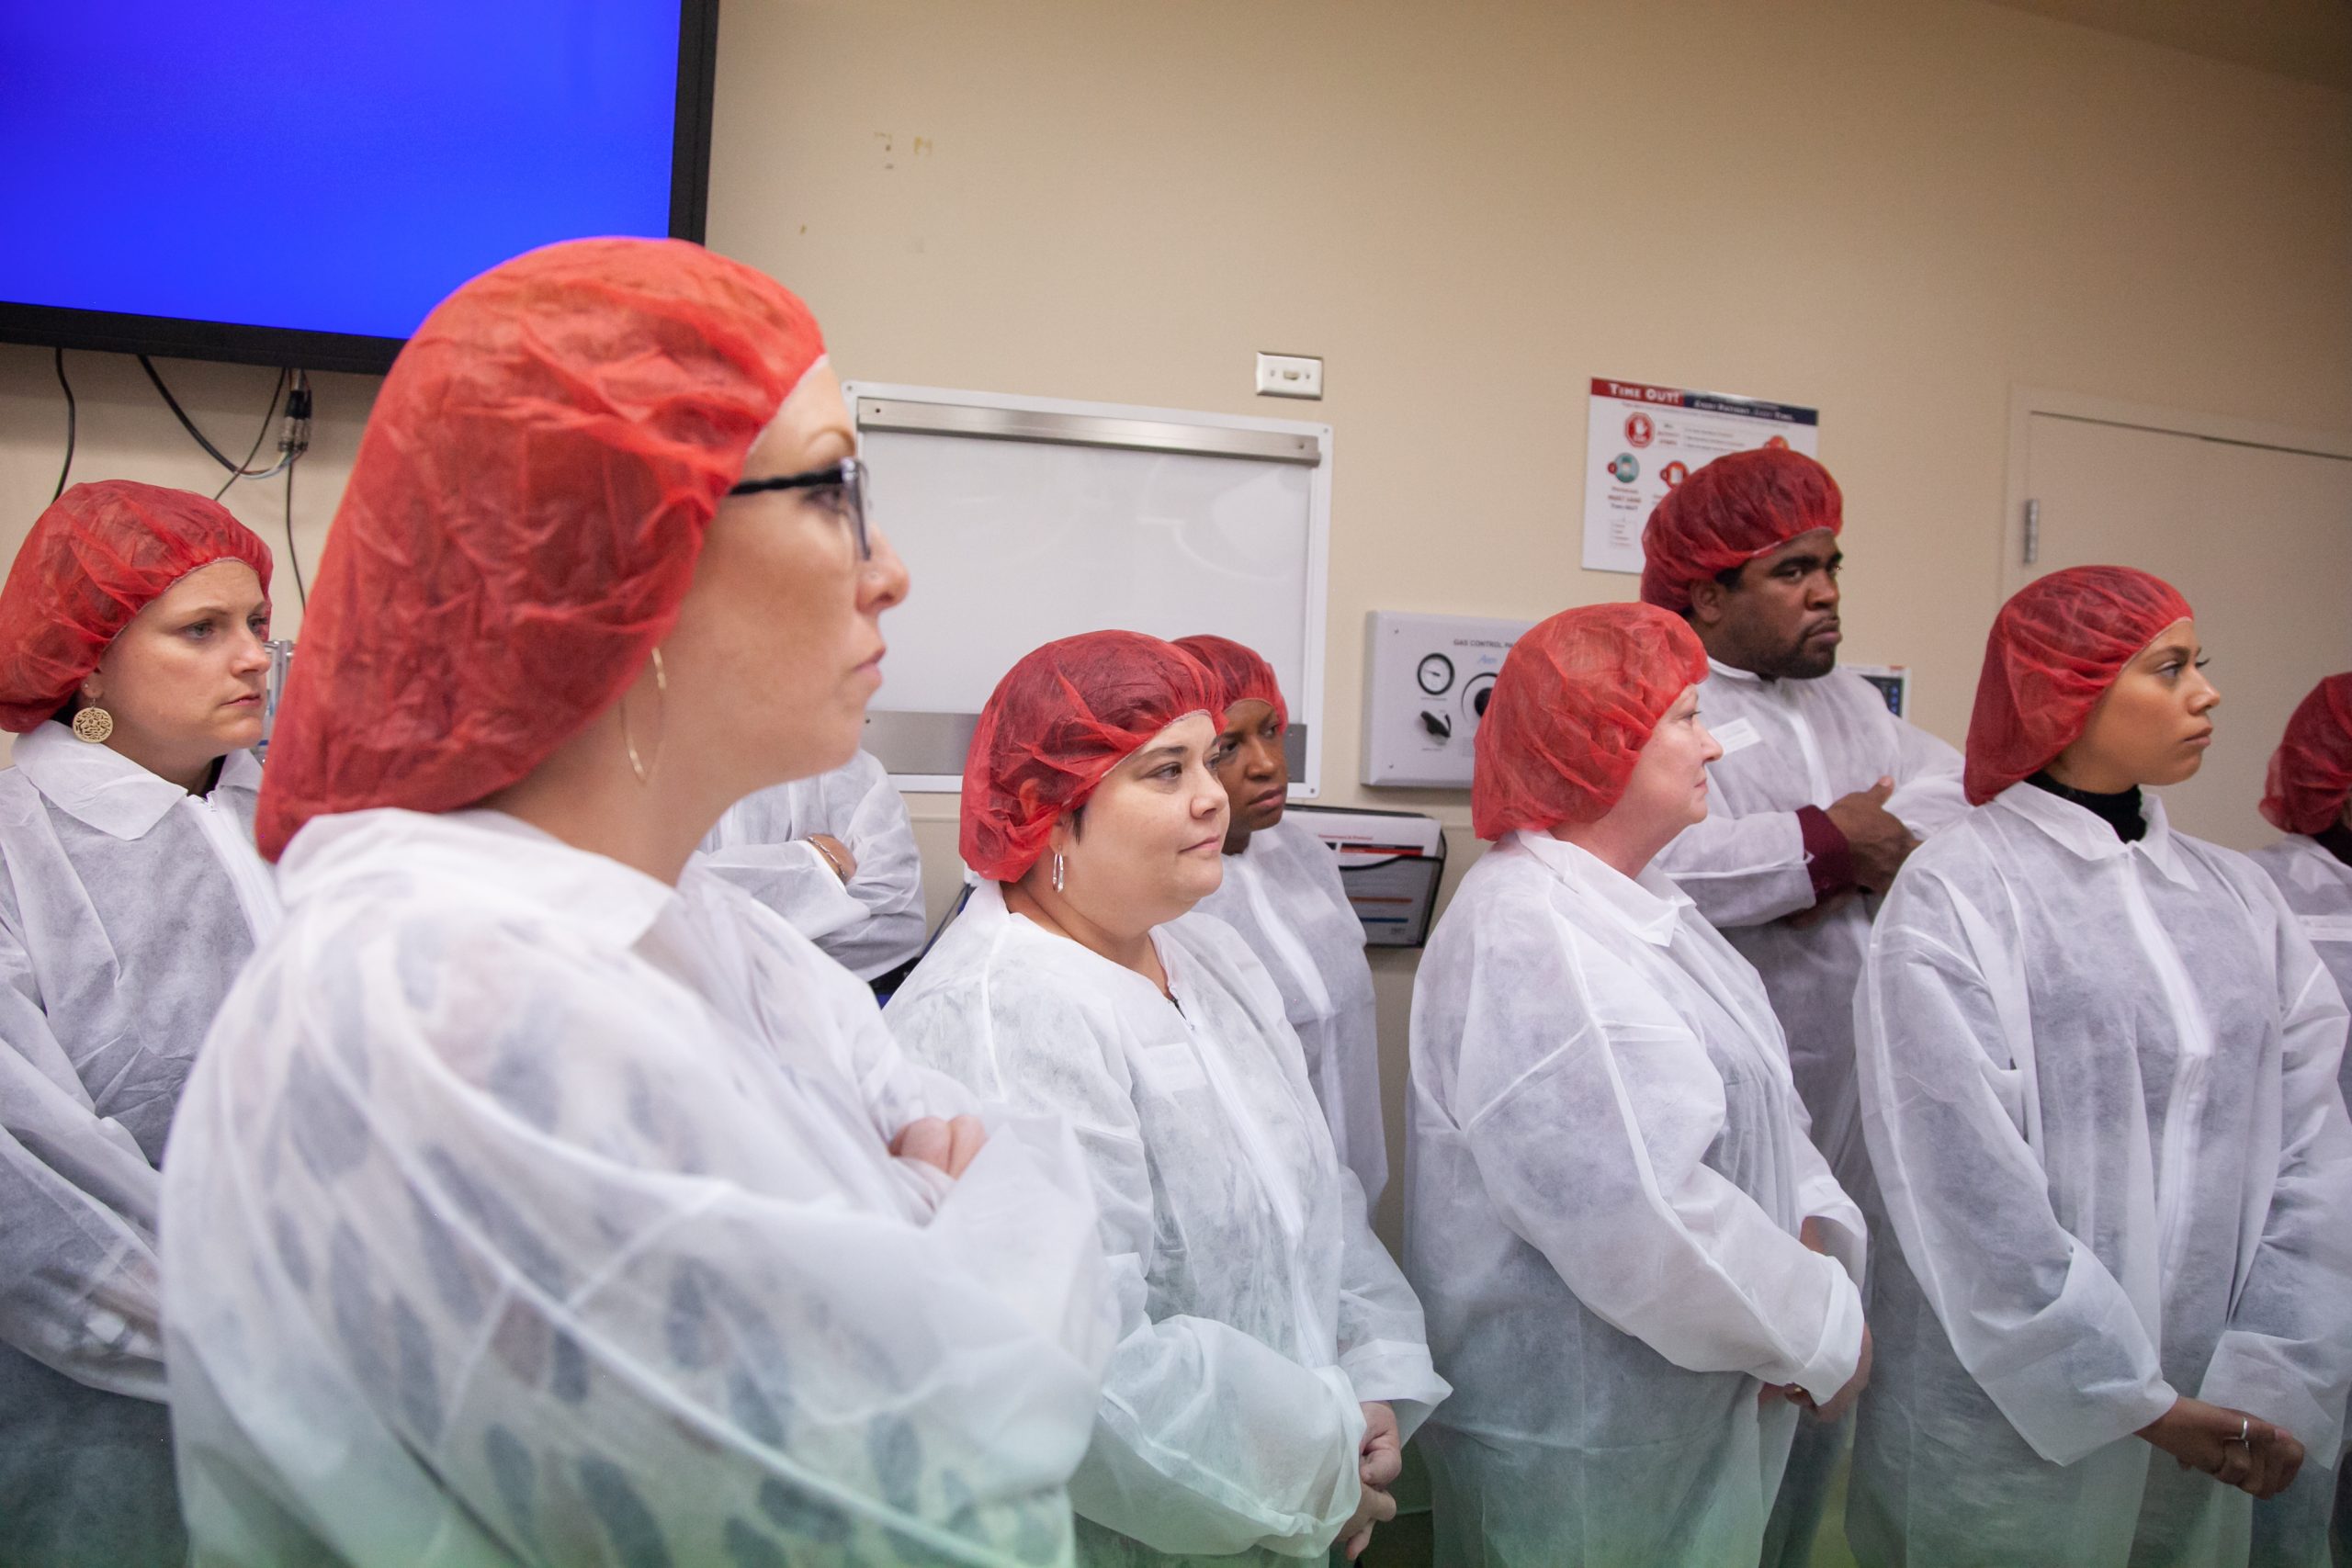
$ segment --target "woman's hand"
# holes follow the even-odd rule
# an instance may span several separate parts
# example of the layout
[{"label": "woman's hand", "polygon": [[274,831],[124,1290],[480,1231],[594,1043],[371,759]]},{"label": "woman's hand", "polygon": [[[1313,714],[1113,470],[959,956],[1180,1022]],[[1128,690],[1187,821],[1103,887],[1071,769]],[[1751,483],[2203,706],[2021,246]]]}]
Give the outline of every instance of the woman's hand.
[{"label": "woman's hand", "polygon": [[2183,1469],[2198,1469],[2261,1500],[2275,1496],[2293,1482],[2305,1454],[2301,1442],[2284,1429],[2245,1412],[2182,1396],[2162,1417],[2140,1429],[2137,1435],[2176,1458]]},{"label": "woman's hand", "polygon": [[1830,1424],[1841,1418],[1850,1408],[1868,1383],[1872,1363],[1873,1348],[1870,1330],[1865,1324],[1856,1372],[1826,1404],[1818,1404],[1802,1385],[1763,1383],[1759,1388],[1758,1402],[1760,1407],[1778,1398],[1812,1412],[1820,1421]]},{"label": "woman's hand", "polygon": [[818,850],[820,856],[845,885],[854,876],[857,864],[856,859],[844,842],[830,835],[811,834],[806,840]]},{"label": "woman's hand", "polygon": [[1864,1324],[1856,1371],[1847,1383],[1825,1404],[1815,1406],[1815,1413],[1823,1423],[1833,1423],[1840,1419],[1852,1406],[1869,1382],[1873,1360],[1873,1344],[1869,1326]]},{"label": "woman's hand", "polygon": [[961,1178],[988,1139],[985,1128],[978,1117],[967,1114],[949,1119],[922,1118],[906,1124],[890,1145],[889,1152],[896,1157],[930,1164],[952,1178]]},{"label": "woman's hand", "polygon": [[1368,1402],[1361,1404],[1367,1427],[1360,1450],[1360,1480],[1363,1484],[1385,1491],[1393,1486],[1402,1472],[1401,1443],[1398,1423],[1391,1405],[1384,1402]]},{"label": "woman's hand", "polygon": [[[1365,1402],[1362,1405],[1366,1428],[1359,1451],[1359,1480],[1363,1489],[1356,1514],[1338,1535],[1346,1560],[1353,1562],[1370,1544],[1374,1524],[1394,1518],[1396,1510],[1389,1490],[1402,1472],[1400,1430],[1393,1408],[1385,1402]],[[1369,1511],[1382,1502],[1385,1503],[1385,1511]]]},{"label": "woman's hand", "polygon": [[1385,1488],[1363,1483],[1356,1510],[1337,1534],[1337,1538],[1348,1561],[1354,1562],[1369,1545],[1374,1525],[1393,1520],[1396,1514],[1396,1506],[1392,1495]]}]

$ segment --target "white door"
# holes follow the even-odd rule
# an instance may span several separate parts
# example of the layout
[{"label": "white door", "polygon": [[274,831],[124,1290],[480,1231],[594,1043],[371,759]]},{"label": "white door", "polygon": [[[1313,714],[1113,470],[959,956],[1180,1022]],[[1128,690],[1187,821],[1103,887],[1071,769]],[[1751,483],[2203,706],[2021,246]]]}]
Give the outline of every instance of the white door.
[{"label": "white door", "polygon": [[2295,705],[2321,677],[2352,669],[2352,459],[2038,412],[2026,420],[2025,496],[2038,504],[2038,558],[2029,565],[2018,525],[2013,520],[2003,595],[2048,570],[2081,564],[2120,564],[2148,570],[2176,585],[2194,608],[2212,681],[2223,695],[2214,746],[2197,778],[2163,793],[2171,819],[2185,831],[2237,848],[2256,848],[2278,836],[2256,813],[2267,761]]}]

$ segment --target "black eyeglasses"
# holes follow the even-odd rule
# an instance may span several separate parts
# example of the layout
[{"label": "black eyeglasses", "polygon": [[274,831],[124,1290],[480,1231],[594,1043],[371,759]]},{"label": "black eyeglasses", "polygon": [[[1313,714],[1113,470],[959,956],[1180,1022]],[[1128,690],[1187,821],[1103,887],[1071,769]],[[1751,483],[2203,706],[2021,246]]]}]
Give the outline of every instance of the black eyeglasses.
[{"label": "black eyeglasses", "polygon": [[827,467],[790,476],[743,480],[729,488],[729,496],[741,496],[781,491],[800,490],[810,491],[813,500],[851,524],[860,560],[872,559],[867,523],[868,468],[861,460],[852,456]]}]

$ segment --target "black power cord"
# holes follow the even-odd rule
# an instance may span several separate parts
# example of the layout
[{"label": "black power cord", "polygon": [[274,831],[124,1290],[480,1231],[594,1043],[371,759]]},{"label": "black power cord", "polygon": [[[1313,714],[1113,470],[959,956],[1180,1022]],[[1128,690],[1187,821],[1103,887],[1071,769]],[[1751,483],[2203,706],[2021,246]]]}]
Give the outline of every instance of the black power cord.
[{"label": "black power cord", "polygon": [[215,493],[214,500],[219,501],[240,478],[263,476],[252,470],[251,466],[267,435],[276,412],[279,396],[286,387],[289,371],[280,368],[264,418],[254,442],[245,457]]},{"label": "black power cord", "polygon": [[[135,356],[143,370],[178,422],[205,452],[231,474],[232,479],[268,477],[278,471],[284,461],[266,469],[254,470],[232,461],[198,427],[174,394],[149,356],[141,353]],[[271,395],[271,411],[275,410],[278,394],[285,387],[288,372],[281,369],[278,381]]]},{"label": "black power cord", "polygon": [[66,376],[63,347],[55,348],[54,358],[55,373],[65,397],[67,412],[67,436],[64,457],[57,484],[52,495],[52,503],[60,497],[66,485],[74,456],[77,428],[77,406],[74,391]]},{"label": "black power cord", "polygon": [[311,394],[304,371],[292,372],[292,386],[287,397],[285,428],[280,440],[281,462],[285,470],[284,522],[288,560],[294,573],[300,606],[307,610],[307,592],[293,531],[292,504],[295,470],[309,444],[311,412]]}]

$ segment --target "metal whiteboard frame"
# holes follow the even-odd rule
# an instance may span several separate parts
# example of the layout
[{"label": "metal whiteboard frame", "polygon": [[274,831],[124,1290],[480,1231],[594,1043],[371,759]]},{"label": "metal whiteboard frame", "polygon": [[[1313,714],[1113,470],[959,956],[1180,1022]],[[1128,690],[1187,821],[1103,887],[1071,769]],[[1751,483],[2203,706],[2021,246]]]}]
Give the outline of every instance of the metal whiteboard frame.
[{"label": "metal whiteboard frame", "polygon": [[[1292,724],[1305,733],[1305,756],[1291,785],[1290,799],[1312,800],[1321,793],[1330,505],[1334,440],[1332,426],[1317,423],[855,380],[842,388],[861,438],[866,431],[1088,446],[1236,458],[1306,467],[1310,471],[1306,604],[1302,604],[1303,656],[1300,692],[1291,694]],[[892,773],[892,784],[905,792],[960,793],[961,774]],[[936,723],[942,716],[910,716],[913,723]],[[869,711],[867,724],[896,716]]]}]

